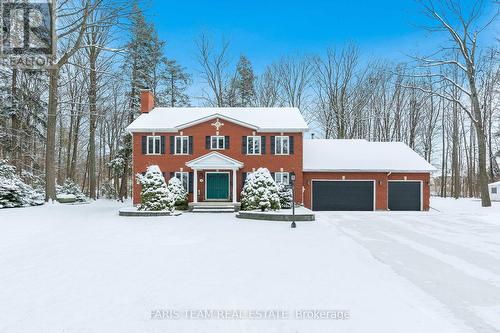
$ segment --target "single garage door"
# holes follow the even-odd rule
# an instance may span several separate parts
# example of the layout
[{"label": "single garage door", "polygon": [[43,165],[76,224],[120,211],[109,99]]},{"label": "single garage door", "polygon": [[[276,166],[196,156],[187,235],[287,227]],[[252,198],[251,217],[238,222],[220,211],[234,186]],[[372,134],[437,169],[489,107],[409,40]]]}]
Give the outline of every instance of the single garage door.
[{"label": "single garage door", "polygon": [[312,181],[312,208],[316,211],[370,211],[374,210],[374,181]]},{"label": "single garage door", "polygon": [[421,182],[403,181],[389,181],[388,186],[388,206],[389,210],[398,211],[421,211]]}]

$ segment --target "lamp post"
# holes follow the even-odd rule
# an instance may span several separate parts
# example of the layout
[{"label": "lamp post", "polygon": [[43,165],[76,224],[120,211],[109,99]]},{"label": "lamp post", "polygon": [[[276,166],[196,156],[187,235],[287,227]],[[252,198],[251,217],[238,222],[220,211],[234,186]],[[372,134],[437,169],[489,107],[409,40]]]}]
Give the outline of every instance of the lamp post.
[{"label": "lamp post", "polygon": [[296,177],[294,173],[292,173],[290,177],[292,189],[292,219],[291,228],[296,228],[295,217],[295,185],[294,187]]}]

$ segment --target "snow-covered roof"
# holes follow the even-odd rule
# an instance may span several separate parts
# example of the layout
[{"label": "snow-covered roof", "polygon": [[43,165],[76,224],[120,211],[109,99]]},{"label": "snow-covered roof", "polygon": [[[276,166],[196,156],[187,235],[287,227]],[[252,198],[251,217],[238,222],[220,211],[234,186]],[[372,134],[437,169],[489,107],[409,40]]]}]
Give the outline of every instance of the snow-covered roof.
[{"label": "snow-covered roof", "polygon": [[175,132],[183,129],[209,120],[218,118],[239,124],[246,127],[252,128],[261,132],[302,132],[308,130],[308,126],[301,114],[298,108],[287,107],[281,108],[245,107],[224,108],[212,107],[205,108],[201,107],[189,107],[167,108],[158,107],[147,113],[143,113],[126,128],[130,132],[147,132],[152,131]]},{"label": "snow-covered roof", "polygon": [[491,186],[495,186],[500,185],[500,181],[498,181],[496,182],[490,183],[487,185]]},{"label": "snow-covered roof", "polygon": [[370,172],[431,172],[437,170],[433,166],[408,146],[400,142],[369,142],[365,140],[348,140],[313,139],[304,141],[303,154],[303,167],[304,171],[314,171],[318,172],[327,171],[342,171],[346,172],[350,171],[357,172],[361,171]]}]

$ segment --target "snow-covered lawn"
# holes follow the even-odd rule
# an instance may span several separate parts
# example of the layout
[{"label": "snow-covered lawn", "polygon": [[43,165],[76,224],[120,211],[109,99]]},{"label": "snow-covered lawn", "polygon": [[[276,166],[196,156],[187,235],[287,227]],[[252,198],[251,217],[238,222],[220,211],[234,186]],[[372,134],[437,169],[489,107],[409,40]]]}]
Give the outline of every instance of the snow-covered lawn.
[{"label": "snow-covered lawn", "polygon": [[[480,209],[478,200],[433,199],[431,205],[437,209],[427,213],[413,212],[324,212],[317,214],[317,222],[300,222],[295,230],[289,228],[289,223],[241,220],[230,214],[185,214],[179,217],[127,218],[116,216],[120,203],[100,201],[86,205],[47,205],[39,207],[0,210],[0,332],[334,332],[493,332],[500,327],[500,202],[489,209]],[[289,320],[151,320],[151,311],[170,309],[177,311],[212,309],[243,310],[289,310]],[[346,320],[294,320],[294,311],[303,309],[348,310],[351,318]]]}]

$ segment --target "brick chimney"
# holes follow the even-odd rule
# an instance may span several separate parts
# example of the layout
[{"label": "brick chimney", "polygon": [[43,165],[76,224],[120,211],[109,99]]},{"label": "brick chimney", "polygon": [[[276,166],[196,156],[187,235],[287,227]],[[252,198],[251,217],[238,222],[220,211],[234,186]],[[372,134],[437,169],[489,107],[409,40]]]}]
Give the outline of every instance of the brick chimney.
[{"label": "brick chimney", "polygon": [[141,112],[142,113],[149,113],[154,107],[154,97],[152,92],[148,89],[144,89],[140,91]]}]

